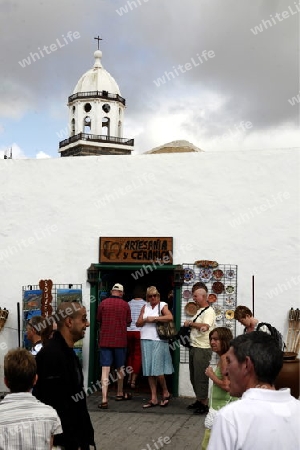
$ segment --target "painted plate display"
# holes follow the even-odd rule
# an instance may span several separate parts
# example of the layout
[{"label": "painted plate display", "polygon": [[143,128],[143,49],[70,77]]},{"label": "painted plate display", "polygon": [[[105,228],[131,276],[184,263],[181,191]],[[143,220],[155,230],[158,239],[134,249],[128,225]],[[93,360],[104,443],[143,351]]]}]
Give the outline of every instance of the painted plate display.
[{"label": "painted plate display", "polygon": [[185,311],[187,315],[194,316],[197,312],[198,308],[195,302],[188,302],[185,307]]},{"label": "painted plate display", "polygon": [[187,300],[190,298],[191,298],[192,294],[191,291],[190,291],[187,289],[183,291],[183,298]]},{"label": "painted plate display", "polygon": [[226,291],[229,295],[230,294],[234,293],[235,289],[235,287],[230,285],[226,287]]},{"label": "painted plate display", "polygon": [[218,281],[217,281],[213,283],[212,287],[212,291],[217,294],[221,294],[224,290],[224,284],[222,282]]},{"label": "painted plate display", "polygon": [[226,296],[225,303],[228,306],[234,306],[235,304],[235,300],[233,296],[228,296],[227,298]]},{"label": "painted plate display", "polygon": [[225,314],[226,319],[231,320],[234,318],[234,311],[232,310],[227,310]]},{"label": "painted plate display", "polygon": [[215,294],[209,294],[208,297],[208,301],[209,303],[213,303],[217,301],[217,295]]},{"label": "painted plate display", "polygon": [[184,279],[185,283],[190,283],[194,281],[195,279],[195,274],[194,270],[189,268],[185,268],[184,271]]},{"label": "painted plate display", "polygon": [[224,276],[224,272],[220,269],[216,269],[213,271],[213,275],[214,279],[218,280],[216,281],[222,280],[220,279]]},{"label": "painted plate display", "polygon": [[200,271],[199,275],[200,281],[204,282],[208,282],[212,277],[213,273],[213,269],[209,268],[201,268]]},{"label": "painted plate display", "polygon": [[228,270],[226,272],[226,278],[231,279],[233,279],[235,276],[235,271],[232,269]]}]

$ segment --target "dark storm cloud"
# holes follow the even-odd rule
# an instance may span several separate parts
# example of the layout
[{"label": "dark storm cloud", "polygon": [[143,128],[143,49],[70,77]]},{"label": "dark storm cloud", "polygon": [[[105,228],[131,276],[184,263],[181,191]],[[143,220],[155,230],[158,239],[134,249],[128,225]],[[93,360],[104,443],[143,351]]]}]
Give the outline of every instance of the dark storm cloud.
[{"label": "dark storm cloud", "polygon": [[[298,51],[297,47],[299,16],[294,0],[267,0],[252,2],[244,0],[144,0],[67,0],[50,2],[33,0],[29,2],[17,1],[0,1],[1,25],[1,81],[3,86],[0,103],[2,116],[14,117],[26,114],[27,108],[51,108],[59,116],[67,118],[65,103],[80,76],[93,65],[93,53],[97,46],[93,38],[99,34],[104,39],[101,43],[104,67],[115,77],[128,104],[126,115],[129,125],[139,120],[144,129],[140,135],[141,142],[146,145],[148,121],[157,114],[173,114],[182,111],[189,120],[182,122],[181,129],[193,136],[207,136],[222,133],[225,128],[241,120],[247,120],[256,124],[256,131],[288,125],[296,127],[298,122],[298,106],[291,106],[287,100],[298,93]],[[66,45],[23,68],[18,62],[46,46],[55,43],[57,39]],[[203,50],[214,52],[215,56],[197,66],[191,61],[198,62]],[[63,39],[69,31],[80,33],[80,38],[67,43]],[[289,18],[277,20],[275,14],[289,11]],[[158,88],[154,81],[164,77],[166,81]],[[183,73],[179,70],[188,63],[193,67]],[[252,32],[259,25],[262,31]]]}]

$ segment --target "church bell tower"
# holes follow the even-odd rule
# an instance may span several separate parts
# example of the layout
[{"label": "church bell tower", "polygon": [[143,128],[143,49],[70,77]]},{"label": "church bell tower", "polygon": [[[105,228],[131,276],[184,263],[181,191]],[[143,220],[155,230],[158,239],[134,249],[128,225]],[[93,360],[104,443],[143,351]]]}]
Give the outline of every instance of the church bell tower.
[{"label": "church bell tower", "polygon": [[61,157],[78,156],[105,155],[130,155],[133,149],[134,143],[134,139],[128,139],[123,137],[123,129],[125,106],[125,99],[120,95],[120,91],[118,85],[115,80],[103,67],[101,61],[102,57],[102,53],[99,49],[99,42],[100,38],[98,36],[98,50],[95,51],[94,56],[95,60],[93,68],[89,70],[81,77],[76,85],[72,95],[68,97],[69,117],[69,137],[59,143],[59,150]]}]

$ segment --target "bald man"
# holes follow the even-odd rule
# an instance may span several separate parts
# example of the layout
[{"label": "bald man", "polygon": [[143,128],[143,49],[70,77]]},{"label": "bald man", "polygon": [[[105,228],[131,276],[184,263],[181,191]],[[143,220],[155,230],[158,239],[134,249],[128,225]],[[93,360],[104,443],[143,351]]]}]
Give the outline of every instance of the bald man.
[{"label": "bald man", "polygon": [[55,408],[61,420],[63,434],[54,437],[54,446],[61,446],[66,450],[88,450],[90,445],[95,447],[94,438],[94,432],[87,408],[86,397],[83,386],[83,374],[79,360],[73,349],[75,343],[84,337],[86,328],[90,325],[88,321],[85,307],[77,302],[62,302],[55,313],[55,319],[57,323],[57,330],[47,344],[36,356],[38,380],[33,392],[39,400]]}]

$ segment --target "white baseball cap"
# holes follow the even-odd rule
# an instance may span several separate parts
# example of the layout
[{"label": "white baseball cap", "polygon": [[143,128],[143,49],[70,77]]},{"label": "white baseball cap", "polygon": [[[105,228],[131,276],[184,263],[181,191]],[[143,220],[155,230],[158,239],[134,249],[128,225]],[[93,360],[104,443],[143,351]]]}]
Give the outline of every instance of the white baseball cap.
[{"label": "white baseball cap", "polygon": [[116,283],[112,288],[112,290],[116,290],[121,291],[123,292],[124,290],[123,285],[122,285],[118,283]]}]

